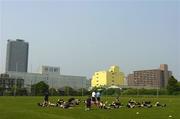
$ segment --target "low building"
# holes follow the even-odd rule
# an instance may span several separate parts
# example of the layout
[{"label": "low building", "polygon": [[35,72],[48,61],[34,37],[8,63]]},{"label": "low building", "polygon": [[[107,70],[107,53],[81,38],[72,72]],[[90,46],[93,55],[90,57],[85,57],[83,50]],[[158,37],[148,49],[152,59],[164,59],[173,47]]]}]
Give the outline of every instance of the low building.
[{"label": "low building", "polygon": [[95,73],[92,77],[91,83],[91,87],[97,87],[110,86],[114,86],[112,85],[117,86],[124,85],[124,73],[121,71],[120,70],[118,66],[111,66],[109,70],[107,71],[101,71],[95,72]]},{"label": "low building", "polygon": [[20,78],[13,78],[8,76],[10,75],[6,74],[1,74],[0,77],[0,87],[6,90],[10,90],[14,87],[19,88],[23,88],[24,86],[24,79]]},{"label": "low building", "polygon": [[[58,89],[67,86],[72,87],[74,89],[78,89],[83,88],[88,89],[87,84],[88,81],[86,77],[84,76],[78,76],[64,75],[60,75],[60,68],[56,67],[44,66],[43,65],[41,73],[35,73],[17,72],[7,72],[11,78],[19,78],[24,79],[24,87],[28,89],[30,92],[31,85],[35,84],[41,81],[43,81],[48,84],[50,88],[53,88]],[[47,67],[47,71],[46,69]]]},{"label": "low building", "polygon": [[173,74],[172,73],[171,71],[168,71],[168,65],[166,64],[161,64],[159,69],[155,69],[145,70],[134,71],[133,74],[129,74],[127,77],[128,82],[128,86],[137,86],[146,88],[147,87],[157,88],[158,87],[160,88],[165,87],[167,86],[169,77]]}]

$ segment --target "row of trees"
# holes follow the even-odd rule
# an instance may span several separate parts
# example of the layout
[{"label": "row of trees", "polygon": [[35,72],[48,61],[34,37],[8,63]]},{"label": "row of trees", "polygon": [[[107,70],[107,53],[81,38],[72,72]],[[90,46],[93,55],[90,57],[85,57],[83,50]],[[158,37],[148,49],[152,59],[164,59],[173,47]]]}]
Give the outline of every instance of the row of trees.
[{"label": "row of trees", "polygon": [[121,89],[119,88],[111,88],[107,89],[102,87],[101,89],[97,88],[93,88],[93,90],[100,90],[102,95],[115,95],[113,96],[122,95],[180,95],[180,82],[179,82],[172,76],[171,76],[168,81],[168,84],[166,88],[156,89],[147,89],[141,88],[143,89],[126,88]]},{"label": "row of trees", "polygon": [[[122,88],[110,88],[106,89],[104,88],[102,88],[97,90],[100,90],[102,95],[105,96],[113,96],[128,95],[158,95],[156,94],[161,95],[166,95],[168,94],[166,89],[157,89],[159,90],[155,89],[146,89],[142,88],[142,89],[126,88],[120,89]],[[92,89],[95,90],[97,89]]]},{"label": "row of trees", "polygon": [[171,76],[168,82],[167,89],[169,95],[180,95],[180,82],[179,82],[174,78],[176,77]]},{"label": "row of trees", "polygon": [[4,87],[0,87],[0,96],[16,96],[14,95],[21,96],[27,96],[28,94],[28,92],[26,88],[16,88],[14,87],[8,90],[3,88]]},{"label": "row of trees", "polygon": [[31,93],[29,94],[26,88],[16,88],[14,87],[9,90],[5,90],[4,88],[0,87],[0,95],[4,95],[8,96],[15,95],[20,96],[29,95],[36,96],[40,96],[44,95],[44,93],[48,91],[50,95],[55,96],[60,96],[58,95],[65,96],[79,96],[90,95],[92,91],[100,91],[101,93],[101,95],[108,96],[129,95],[167,95],[180,95],[180,82],[179,82],[172,76],[171,76],[168,82],[167,88],[161,89],[135,89],[127,88],[129,89],[113,88],[107,88],[109,89],[103,88],[93,88],[91,91],[87,91],[87,89],[80,89],[76,90],[72,88],[67,86],[59,89],[57,90],[53,88],[49,88],[49,85],[48,85],[42,81],[38,83],[31,86]]},{"label": "row of trees", "polygon": [[31,86],[31,94],[34,96],[40,96],[44,95],[45,92],[49,92],[50,95],[55,96],[60,96],[58,95],[65,96],[80,96],[87,95],[90,93],[87,91],[88,90],[83,88],[76,90],[70,87],[66,86],[57,90],[53,88],[49,88],[49,86],[45,83],[42,81],[38,83]]}]

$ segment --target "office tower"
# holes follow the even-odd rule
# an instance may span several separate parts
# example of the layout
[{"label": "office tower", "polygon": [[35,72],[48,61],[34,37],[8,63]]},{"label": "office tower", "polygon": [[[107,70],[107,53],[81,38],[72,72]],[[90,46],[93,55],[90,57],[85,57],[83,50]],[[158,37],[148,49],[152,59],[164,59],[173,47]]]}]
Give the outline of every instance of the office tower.
[{"label": "office tower", "polygon": [[29,44],[23,40],[19,39],[16,39],[16,41],[12,40],[8,40],[7,47],[6,63],[6,72],[12,71],[19,72],[27,72],[28,64],[28,54]]}]

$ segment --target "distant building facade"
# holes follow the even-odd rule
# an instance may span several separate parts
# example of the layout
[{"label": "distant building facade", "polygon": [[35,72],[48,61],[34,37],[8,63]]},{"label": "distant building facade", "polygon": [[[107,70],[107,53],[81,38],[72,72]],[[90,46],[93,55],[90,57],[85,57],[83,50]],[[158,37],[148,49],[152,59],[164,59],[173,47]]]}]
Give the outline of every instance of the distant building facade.
[{"label": "distant building facade", "polygon": [[60,75],[60,67],[48,66],[42,66],[41,71],[42,74],[55,74]]},{"label": "distant building facade", "polygon": [[158,87],[160,88],[165,87],[167,86],[169,77],[173,74],[172,73],[171,71],[168,71],[168,65],[166,64],[161,64],[159,69],[142,70],[138,71],[134,71],[134,73],[133,74],[129,74],[127,77],[128,86],[132,86],[147,87],[154,87],[154,88]]},{"label": "distant building facade", "polygon": [[16,41],[8,40],[7,47],[6,62],[6,72],[10,71],[19,72],[27,72],[28,66],[28,56],[29,44],[23,40],[19,39],[16,39]]},{"label": "distant building facade", "polygon": [[[56,67],[48,66],[42,66],[42,73],[35,73],[17,72],[6,72],[8,73],[10,77],[15,78],[15,77],[24,79],[24,87],[28,89],[30,92],[31,85],[35,84],[41,81],[43,81],[48,84],[50,88],[54,88],[57,89],[62,88],[66,86],[72,87],[74,89],[78,89],[83,88],[88,89],[87,84],[89,82],[85,76],[78,76],[64,75],[60,75],[60,68]],[[55,70],[50,70],[49,72],[49,69],[53,69]]]},{"label": "distant building facade", "polygon": [[124,73],[121,71],[120,70],[118,66],[111,66],[109,70],[107,71],[101,71],[95,72],[93,76],[92,77],[91,83],[91,87],[96,87],[111,86],[117,86],[124,85]]},{"label": "distant building facade", "polygon": [[1,74],[0,77],[0,87],[6,90],[11,90],[15,85],[17,89],[18,88],[23,88],[24,86],[24,79],[20,78],[12,78],[8,76],[10,75],[6,74]]}]

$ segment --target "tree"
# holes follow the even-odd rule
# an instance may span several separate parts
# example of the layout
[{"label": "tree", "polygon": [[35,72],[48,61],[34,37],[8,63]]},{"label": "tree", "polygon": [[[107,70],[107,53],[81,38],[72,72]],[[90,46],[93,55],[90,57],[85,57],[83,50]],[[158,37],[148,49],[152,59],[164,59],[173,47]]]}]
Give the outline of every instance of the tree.
[{"label": "tree", "polygon": [[66,87],[59,88],[58,91],[59,95],[68,96],[73,96],[77,95],[78,92],[72,88],[68,86],[64,86]]},{"label": "tree", "polygon": [[5,89],[2,87],[0,87],[0,96],[2,96]]},{"label": "tree", "polygon": [[137,89],[130,88],[125,90],[121,93],[124,95],[137,95]]},{"label": "tree", "polygon": [[178,89],[176,90],[180,91],[180,82],[177,82]]},{"label": "tree", "polygon": [[175,94],[176,90],[177,92],[178,86],[178,82],[172,75],[169,79],[167,87],[168,93],[169,94]]},{"label": "tree", "polygon": [[25,89],[27,88],[17,88],[16,91],[16,95],[21,96],[27,96],[28,94],[27,90]]},{"label": "tree", "polygon": [[103,95],[110,95],[119,96],[121,92],[120,88],[106,88],[108,89],[102,88],[101,93]]},{"label": "tree", "polygon": [[80,96],[84,96],[89,94],[87,89],[83,88],[79,88],[81,89],[78,89],[78,91],[77,95]]},{"label": "tree", "polygon": [[31,93],[34,95],[38,95],[40,96],[45,95],[43,94],[49,90],[49,85],[44,82],[45,81],[42,81],[38,82],[38,83],[31,86]]},{"label": "tree", "polygon": [[76,92],[73,88],[66,86],[64,88],[65,95],[68,96],[72,96],[77,95],[77,90]]},{"label": "tree", "polygon": [[53,88],[50,88],[49,91],[50,95],[53,96],[58,96],[59,94],[57,90]]}]

